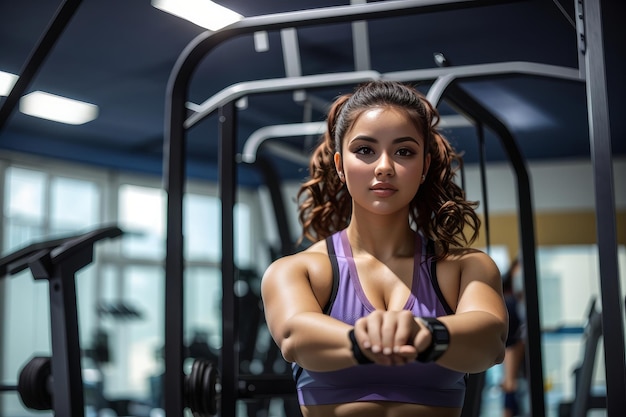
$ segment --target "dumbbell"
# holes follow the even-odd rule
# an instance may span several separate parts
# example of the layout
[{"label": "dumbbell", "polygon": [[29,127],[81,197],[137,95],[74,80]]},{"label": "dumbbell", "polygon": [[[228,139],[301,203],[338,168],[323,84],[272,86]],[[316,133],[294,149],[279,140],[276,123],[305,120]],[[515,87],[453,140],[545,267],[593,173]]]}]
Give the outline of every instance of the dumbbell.
[{"label": "dumbbell", "polygon": [[39,410],[51,410],[53,406],[52,402],[51,387],[52,382],[51,367],[51,357],[38,356],[33,358],[20,370],[17,386],[0,386],[0,391],[17,391],[24,406],[30,409]]},{"label": "dumbbell", "polygon": [[221,388],[219,374],[217,369],[209,360],[198,358],[194,360],[190,373],[185,378],[184,403],[192,412],[195,417],[211,417],[216,415],[220,396]]}]

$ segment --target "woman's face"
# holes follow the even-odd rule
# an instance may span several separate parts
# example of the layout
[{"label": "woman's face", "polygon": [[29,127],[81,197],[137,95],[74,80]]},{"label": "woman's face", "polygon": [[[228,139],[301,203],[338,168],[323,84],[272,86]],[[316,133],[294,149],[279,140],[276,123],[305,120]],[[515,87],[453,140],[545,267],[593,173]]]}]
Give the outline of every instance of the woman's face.
[{"label": "woman's face", "polygon": [[339,153],[335,153],[335,164],[353,199],[354,205],[379,214],[393,214],[402,210],[406,211],[410,202],[414,197],[423,181],[422,175],[426,175],[430,161],[430,154],[424,159],[425,141],[405,111],[392,107],[376,107],[364,111],[355,121],[344,137],[342,145],[343,157]]}]

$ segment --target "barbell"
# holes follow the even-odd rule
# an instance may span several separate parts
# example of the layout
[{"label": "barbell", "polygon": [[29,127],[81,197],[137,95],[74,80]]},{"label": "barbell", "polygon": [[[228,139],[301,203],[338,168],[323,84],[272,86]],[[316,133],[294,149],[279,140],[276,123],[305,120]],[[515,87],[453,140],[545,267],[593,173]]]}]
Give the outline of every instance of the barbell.
[{"label": "barbell", "polygon": [[[184,394],[185,406],[191,410],[194,417],[214,417],[217,412],[221,387],[218,369],[211,361],[197,357],[193,363],[190,373],[184,377]],[[38,410],[54,410],[54,401],[52,391],[53,378],[51,366],[51,358],[44,356],[35,356],[28,361],[19,373],[17,386],[7,385],[0,385],[0,391],[17,391],[24,406],[29,409]]]}]

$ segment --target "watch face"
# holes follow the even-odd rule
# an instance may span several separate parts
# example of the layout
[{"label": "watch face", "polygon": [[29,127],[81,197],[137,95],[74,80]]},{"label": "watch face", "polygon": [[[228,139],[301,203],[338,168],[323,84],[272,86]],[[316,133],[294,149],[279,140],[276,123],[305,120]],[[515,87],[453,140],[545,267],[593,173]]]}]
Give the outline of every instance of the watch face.
[{"label": "watch face", "polygon": [[433,337],[436,339],[437,343],[443,343],[447,344],[449,340],[448,333],[448,332],[445,328],[441,328],[438,326],[434,328]]}]

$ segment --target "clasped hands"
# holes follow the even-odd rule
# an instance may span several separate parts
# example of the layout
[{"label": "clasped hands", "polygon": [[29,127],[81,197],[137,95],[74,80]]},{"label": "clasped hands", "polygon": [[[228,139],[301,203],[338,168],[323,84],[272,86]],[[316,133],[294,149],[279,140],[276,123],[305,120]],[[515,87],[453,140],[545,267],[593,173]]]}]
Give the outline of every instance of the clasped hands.
[{"label": "clasped hands", "polygon": [[391,311],[377,310],[357,320],[354,327],[354,334],[359,347],[363,354],[375,363],[381,365],[402,365],[415,361],[418,354],[427,348],[432,340],[432,334],[422,322],[414,317],[410,311]]}]

